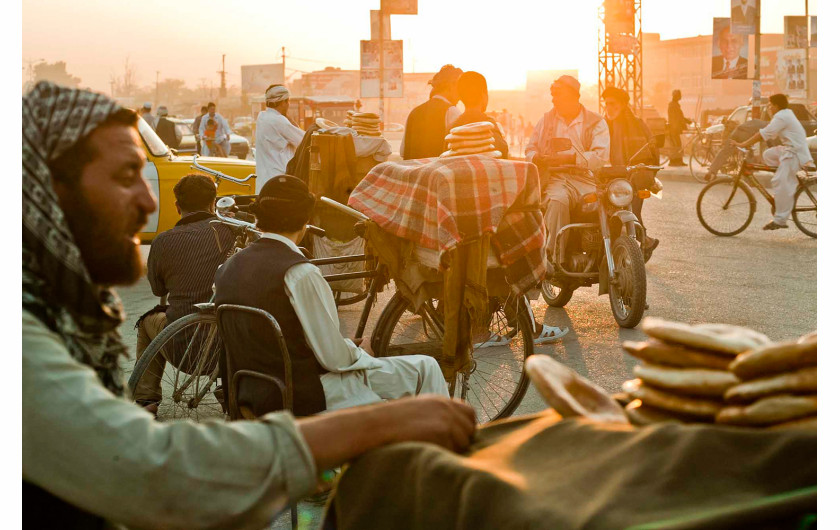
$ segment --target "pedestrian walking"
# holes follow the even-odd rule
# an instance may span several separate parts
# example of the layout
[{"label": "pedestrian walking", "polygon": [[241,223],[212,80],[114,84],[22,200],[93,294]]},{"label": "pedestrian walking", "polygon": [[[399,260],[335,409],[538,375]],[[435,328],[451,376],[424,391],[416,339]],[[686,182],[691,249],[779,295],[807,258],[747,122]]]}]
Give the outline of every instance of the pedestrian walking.
[{"label": "pedestrian walking", "polygon": [[672,148],[670,158],[669,166],[677,167],[686,165],[683,159],[683,150],[681,136],[682,132],[687,129],[686,120],[680,105],[681,95],[681,90],[674,90],[672,94],[672,100],[669,104],[668,109],[668,130]]}]

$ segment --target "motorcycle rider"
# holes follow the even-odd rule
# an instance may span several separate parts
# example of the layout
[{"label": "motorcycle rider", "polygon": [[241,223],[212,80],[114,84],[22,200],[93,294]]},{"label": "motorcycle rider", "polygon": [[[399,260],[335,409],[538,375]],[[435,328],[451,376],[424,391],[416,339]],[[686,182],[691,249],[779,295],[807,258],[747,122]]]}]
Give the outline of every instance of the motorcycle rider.
[{"label": "motorcycle rider", "polygon": [[[558,239],[557,235],[564,225],[570,224],[571,200],[566,184],[568,174],[558,173],[549,176],[548,169],[552,164],[574,165],[596,171],[610,161],[610,139],[608,125],[602,116],[586,109],[580,102],[580,83],[573,76],[563,75],[552,83],[551,92],[553,107],[538,122],[526,148],[526,158],[537,165],[540,170],[543,206],[545,210],[545,221],[549,236],[547,250],[549,256],[557,256],[556,261],[562,264],[565,260],[565,243],[568,233]],[[572,148],[562,153],[554,153],[551,149],[551,138],[567,138],[572,142]],[[583,194],[594,191],[594,187],[585,190],[586,185],[575,181],[574,186]]]}]

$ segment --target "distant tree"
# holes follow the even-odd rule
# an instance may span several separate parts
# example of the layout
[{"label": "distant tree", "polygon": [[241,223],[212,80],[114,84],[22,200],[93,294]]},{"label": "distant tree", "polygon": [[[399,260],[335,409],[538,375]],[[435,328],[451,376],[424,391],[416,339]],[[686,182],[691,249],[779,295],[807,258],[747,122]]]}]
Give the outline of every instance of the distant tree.
[{"label": "distant tree", "polygon": [[53,82],[57,84],[74,88],[80,87],[81,79],[76,77],[67,72],[65,61],[59,61],[54,63],[41,62],[33,66],[33,81],[36,83],[43,80]]},{"label": "distant tree", "polygon": [[126,57],[124,64],[123,74],[120,76],[111,76],[112,89],[114,93],[113,95],[119,97],[133,97],[138,89],[138,78],[136,68],[130,61],[129,57]]}]

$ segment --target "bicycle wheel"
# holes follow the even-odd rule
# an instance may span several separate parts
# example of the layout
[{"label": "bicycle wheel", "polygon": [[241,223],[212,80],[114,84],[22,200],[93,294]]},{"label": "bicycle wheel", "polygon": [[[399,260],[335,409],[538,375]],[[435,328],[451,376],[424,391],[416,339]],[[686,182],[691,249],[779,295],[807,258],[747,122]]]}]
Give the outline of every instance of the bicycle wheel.
[{"label": "bicycle wheel", "polygon": [[807,235],[813,238],[817,238],[817,181],[814,177],[800,184],[794,196],[794,208],[792,212],[793,221],[800,230]]},{"label": "bicycle wheel", "polygon": [[137,362],[128,382],[128,394],[131,400],[156,394],[159,380],[161,394],[157,415],[158,419],[167,420],[187,418],[198,420],[215,417],[224,419],[225,413],[222,403],[224,398],[219,376],[219,360],[222,347],[214,313],[197,313],[183,317],[168,325],[149,345]]},{"label": "bicycle wheel", "polygon": [[694,142],[694,148],[689,159],[689,167],[692,177],[699,182],[705,182],[705,169],[709,167],[714,158],[710,139],[705,142],[699,140]]},{"label": "bicycle wheel", "polygon": [[712,233],[719,236],[733,236],[745,230],[751,222],[756,210],[756,204],[755,197],[745,184],[730,177],[720,177],[707,184],[701,191],[697,199],[696,210],[699,219],[702,226]]},{"label": "bicycle wheel", "polygon": [[367,292],[358,293],[341,291],[333,291],[333,296],[337,306],[340,307],[354,304],[363,300],[367,297]]},{"label": "bicycle wheel", "polygon": [[564,307],[571,299],[575,289],[563,284],[556,285],[547,279],[541,283],[540,289],[544,299],[549,306],[560,308]]},{"label": "bicycle wheel", "polygon": [[[506,344],[473,349],[470,369],[456,375],[454,385],[450,385],[451,394],[471,404],[476,412],[478,423],[484,423],[509,416],[516,410],[527,390],[529,382],[524,366],[525,358],[533,354],[533,333],[527,312],[518,308],[507,308],[516,312],[515,322],[508,322],[504,303],[495,303],[491,310],[489,329],[491,338],[502,338]],[[416,314],[412,311],[409,301],[397,292],[387,304],[374,331],[374,356],[381,357],[415,354],[430,355],[439,360],[442,354],[443,336],[443,314],[434,307],[434,301],[427,301]],[[473,339],[477,344],[488,340],[487,333],[483,331]]]}]

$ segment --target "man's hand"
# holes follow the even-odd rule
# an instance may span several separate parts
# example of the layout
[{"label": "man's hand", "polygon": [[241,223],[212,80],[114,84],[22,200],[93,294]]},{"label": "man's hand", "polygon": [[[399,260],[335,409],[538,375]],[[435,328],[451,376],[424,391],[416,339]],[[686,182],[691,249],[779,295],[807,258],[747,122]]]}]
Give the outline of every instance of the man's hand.
[{"label": "man's hand", "polygon": [[464,451],[468,446],[476,428],[475,414],[471,406],[463,402],[439,396],[426,395],[414,398],[405,398],[385,403],[341,410],[298,420],[298,426],[308,445],[319,470],[335,467],[381,446],[408,441],[429,442],[454,451]]}]

